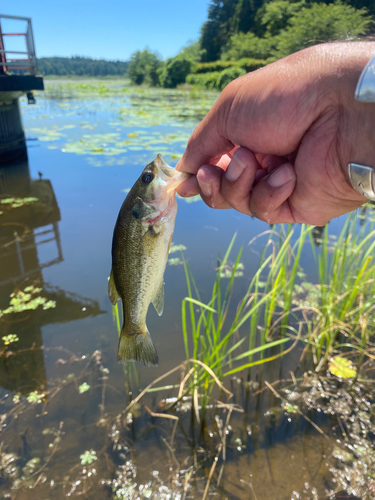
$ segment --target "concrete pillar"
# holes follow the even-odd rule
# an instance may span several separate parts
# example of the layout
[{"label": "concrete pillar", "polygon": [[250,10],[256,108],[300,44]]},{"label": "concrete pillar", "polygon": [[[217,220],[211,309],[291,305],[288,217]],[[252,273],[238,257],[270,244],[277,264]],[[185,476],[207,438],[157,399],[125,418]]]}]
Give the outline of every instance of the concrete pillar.
[{"label": "concrete pillar", "polygon": [[23,130],[22,121],[18,98],[23,93],[19,92],[0,92],[0,164],[16,160],[25,155],[26,151],[25,135]]}]

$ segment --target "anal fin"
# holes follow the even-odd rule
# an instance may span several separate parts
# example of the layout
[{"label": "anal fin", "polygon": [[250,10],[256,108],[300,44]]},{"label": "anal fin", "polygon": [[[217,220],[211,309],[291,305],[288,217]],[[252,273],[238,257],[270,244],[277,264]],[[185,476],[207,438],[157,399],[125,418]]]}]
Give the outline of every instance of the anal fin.
[{"label": "anal fin", "polygon": [[157,313],[160,317],[162,315],[164,308],[164,283],[162,280],[162,282],[157,293],[152,302]]},{"label": "anal fin", "polygon": [[111,270],[108,286],[108,294],[112,305],[116,305],[120,297],[117,291],[114,280],[113,275],[113,270]]}]

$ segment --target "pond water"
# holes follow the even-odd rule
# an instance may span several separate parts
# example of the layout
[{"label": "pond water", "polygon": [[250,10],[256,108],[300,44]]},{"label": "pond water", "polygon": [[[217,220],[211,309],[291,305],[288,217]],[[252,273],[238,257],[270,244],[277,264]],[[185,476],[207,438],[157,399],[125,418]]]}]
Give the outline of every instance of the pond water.
[{"label": "pond water", "polygon": [[[0,311],[8,311],[1,316],[0,397],[0,497],[20,500],[28,498],[59,499],[71,497],[134,499],[140,498],[171,499],[206,498],[272,500],[335,498],[375,498],[369,482],[356,489],[344,488],[355,468],[339,445],[346,438],[339,419],[355,410],[344,405],[349,388],[333,377],[323,383],[310,371],[314,366],[309,358],[299,362],[304,345],[300,342],[289,354],[264,365],[225,379],[226,388],[234,395],[229,401],[219,389],[212,395],[204,422],[197,422],[189,397],[171,412],[162,412],[178,391],[172,389],[150,392],[128,411],[127,406],[140,391],[186,360],[181,323],[181,302],[187,294],[186,280],[179,250],[172,254],[165,275],[165,309],[160,319],[150,307],[147,323],[159,355],[159,367],[151,369],[132,364],[123,366],[116,362],[118,335],[112,308],[107,293],[112,232],[122,200],[144,167],[160,152],[166,162],[174,167],[183,151],[191,131],[216,100],[217,93],[184,90],[134,89],[121,82],[46,82],[46,92],[38,94],[36,106],[21,105],[29,157],[0,168],[0,197],[9,201],[0,205]],[[228,262],[232,265],[242,245],[241,273],[236,279],[228,315],[233,315],[257,268],[267,234],[250,243],[254,237],[270,229],[266,224],[233,211],[212,211],[199,199],[178,199],[178,214],[172,243],[185,246],[184,256],[190,267],[203,302],[208,302],[215,279],[218,255],[224,255],[234,234],[238,233]],[[355,407],[370,416],[363,425],[372,433],[372,401],[367,384],[357,387]],[[315,280],[312,249],[307,244],[299,263],[310,280]],[[157,387],[181,383],[178,371],[156,383]],[[330,222],[330,232],[337,235],[345,223],[345,217]],[[332,392],[339,395],[335,409],[331,409],[330,396]],[[248,334],[248,325],[243,325],[236,340]],[[296,226],[292,241],[296,241],[300,229]],[[273,384],[274,392],[264,383]]]}]

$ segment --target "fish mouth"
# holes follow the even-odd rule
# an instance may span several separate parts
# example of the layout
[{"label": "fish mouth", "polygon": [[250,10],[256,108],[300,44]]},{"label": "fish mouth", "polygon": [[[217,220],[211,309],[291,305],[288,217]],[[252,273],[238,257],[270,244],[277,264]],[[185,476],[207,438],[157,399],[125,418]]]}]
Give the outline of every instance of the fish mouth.
[{"label": "fish mouth", "polygon": [[188,179],[188,178],[192,175],[184,172],[180,172],[173,169],[174,173],[173,177],[169,178],[167,182],[166,192],[168,193],[175,189],[182,183]]},{"label": "fish mouth", "polygon": [[163,160],[161,155],[159,153],[154,161],[159,170],[159,175],[162,180],[166,182],[166,187],[165,191],[168,193],[174,190],[183,182],[189,178],[191,174],[180,172],[171,167]]}]

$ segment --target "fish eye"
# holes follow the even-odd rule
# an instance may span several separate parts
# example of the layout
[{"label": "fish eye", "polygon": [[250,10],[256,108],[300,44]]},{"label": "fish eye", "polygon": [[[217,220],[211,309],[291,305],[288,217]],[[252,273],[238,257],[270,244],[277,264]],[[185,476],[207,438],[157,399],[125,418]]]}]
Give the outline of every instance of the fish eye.
[{"label": "fish eye", "polygon": [[147,172],[143,174],[141,180],[142,178],[142,182],[146,184],[150,183],[154,178],[154,174],[150,172]]}]

